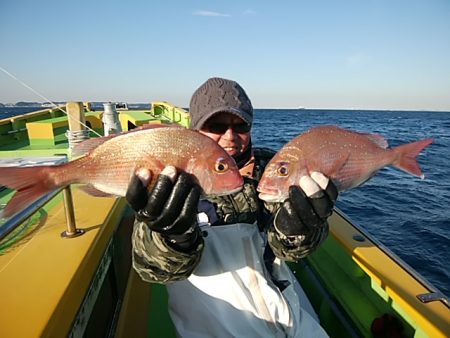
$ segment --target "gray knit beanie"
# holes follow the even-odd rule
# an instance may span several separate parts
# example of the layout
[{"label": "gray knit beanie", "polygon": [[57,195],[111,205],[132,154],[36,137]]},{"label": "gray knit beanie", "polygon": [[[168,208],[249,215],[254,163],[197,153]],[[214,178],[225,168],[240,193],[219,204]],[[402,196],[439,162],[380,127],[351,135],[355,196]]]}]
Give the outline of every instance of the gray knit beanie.
[{"label": "gray knit beanie", "polygon": [[215,77],[209,79],[196,90],[192,96],[189,109],[191,120],[190,124],[191,128],[196,130],[200,129],[208,119],[217,113],[222,112],[227,112],[236,115],[250,125],[252,124],[253,116],[253,108],[251,102],[243,88],[237,82],[221,78]]}]

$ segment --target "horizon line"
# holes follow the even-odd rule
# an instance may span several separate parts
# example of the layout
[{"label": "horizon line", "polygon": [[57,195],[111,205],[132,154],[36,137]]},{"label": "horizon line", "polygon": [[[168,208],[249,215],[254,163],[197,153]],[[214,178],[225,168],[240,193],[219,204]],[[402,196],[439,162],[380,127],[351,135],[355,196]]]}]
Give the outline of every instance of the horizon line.
[{"label": "horizon line", "polygon": [[[271,110],[269,109],[278,110],[335,110],[358,111],[386,111],[423,112],[443,112],[450,113],[450,108],[427,109],[421,108],[365,108],[353,107],[349,108],[323,107],[253,107],[254,110]],[[19,101],[15,103],[4,103],[0,102],[5,108],[21,108],[19,107],[41,108],[41,104],[48,104],[48,102],[28,101]],[[81,102],[87,102],[99,104],[110,102],[121,103],[125,101],[78,101]],[[150,105],[152,101],[148,102],[125,102],[129,105]],[[161,101],[163,102],[167,102],[174,106],[187,110],[188,110],[188,107],[177,105],[167,101]],[[52,102],[60,104],[62,103],[73,102],[71,101],[54,101]],[[27,105],[15,105],[20,102],[27,103]],[[34,106],[30,104],[37,104]],[[49,106],[44,108],[50,108]],[[159,100],[154,102],[159,102]]]}]

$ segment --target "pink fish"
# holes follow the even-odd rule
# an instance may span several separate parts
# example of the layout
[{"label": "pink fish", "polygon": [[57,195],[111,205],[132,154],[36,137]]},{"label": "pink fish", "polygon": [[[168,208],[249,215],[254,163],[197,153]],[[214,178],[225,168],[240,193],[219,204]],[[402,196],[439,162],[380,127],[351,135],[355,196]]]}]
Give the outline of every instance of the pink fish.
[{"label": "pink fish", "polygon": [[289,185],[299,185],[299,179],[303,176],[315,171],[323,173],[331,179],[339,191],[343,191],[359,186],[372,177],[377,171],[386,166],[390,165],[416,176],[424,178],[420,168],[415,158],[425,147],[432,143],[432,139],[426,139],[389,149],[387,141],[380,135],[365,134],[351,131],[334,126],[320,126],[311,129],[293,139],[279,150],[266,167],[257,189],[261,199],[273,202],[281,202],[288,198]]},{"label": "pink fish", "polygon": [[142,129],[107,137],[87,140],[85,144],[79,147],[85,150],[90,148],[89,154],[73,161],[61,165],[51,166],[19,167],[0,167],[0,185],[4,185],[17,191],[11,200],[3,211],[3,217],[8,217],[19,211],[45,194],[56,188],[76,183],[86,184],[90,187],[85,190],[96,196],[107,195],[125,196],[129,180],[137,168],[148,168],[153,176],[148,188],[153,186],[157,176],[165,166],[170,165],[194,175],[206,195],[223,195],[237,191],[242,187],[243,181],[236,164],[223,148],[210,138],[195,131],[177,127],[146,127]]}]

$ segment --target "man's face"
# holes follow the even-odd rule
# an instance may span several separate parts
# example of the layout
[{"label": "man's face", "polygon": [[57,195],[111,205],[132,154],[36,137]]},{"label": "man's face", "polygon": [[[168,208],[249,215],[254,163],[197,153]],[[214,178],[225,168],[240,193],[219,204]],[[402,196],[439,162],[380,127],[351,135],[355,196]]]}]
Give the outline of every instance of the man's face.
[{"label": "man's face", "polygon": [[240,118],[230,113],[218,113],[206,121],[202,128],[199,131],[217,142],[229,155],[234,156],[238,155],[244,152],[249,144],[250,140],[250,126]]}]

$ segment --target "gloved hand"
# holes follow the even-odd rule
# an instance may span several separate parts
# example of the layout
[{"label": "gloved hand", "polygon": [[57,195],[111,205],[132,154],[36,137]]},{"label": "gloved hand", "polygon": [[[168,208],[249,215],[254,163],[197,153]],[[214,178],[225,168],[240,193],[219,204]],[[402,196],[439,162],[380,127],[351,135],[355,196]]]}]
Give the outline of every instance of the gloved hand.
[{"label": "gloved hand", "polygon": [[303,247],[304,251],[304,256],[316,248],[328,235],[328,226],[327,219],[331,214],[336,200],[338,196],[338,192],[334,184],[326,177],[322,173],[314,172],[309,176],[304,176],[300,179],[299,186],[291,186],[289,189],[289,197],[282,205],[276,214],[274,220],[274,226],[284,243],[289,246]]},{"label": "gloved hand", "polygon": [[173,243],[177,243],[183,247],[196,240],[196,238],[191,237],[198,232],[192,231],[196,224],[197,207],[199,200],[201,189],[194,181],[191,175],[185,172],[180,172],[178,176],[176,170],[173,166],[167,166],[158,177],[152,190],[149,192],[146,187],[151,178],[149,170],[143,169],[139,170],[131,179],[126,194],[126,198],[131,207],[136,211],[136,218],[140,221],[144,222],[151,230],[159,233]]}]

